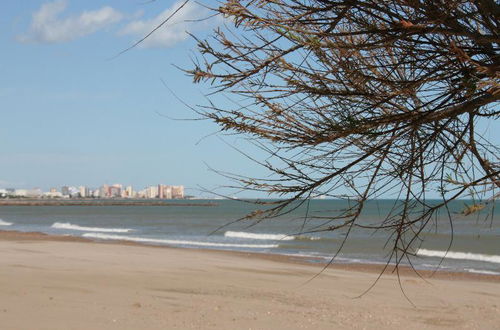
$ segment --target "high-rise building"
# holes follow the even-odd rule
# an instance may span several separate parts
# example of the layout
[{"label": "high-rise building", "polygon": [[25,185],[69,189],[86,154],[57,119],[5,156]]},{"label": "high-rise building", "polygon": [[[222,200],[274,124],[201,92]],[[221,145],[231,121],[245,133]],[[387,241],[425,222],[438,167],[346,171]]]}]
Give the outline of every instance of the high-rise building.
[{"label": "high-rise building", "polygon": [[165,186],[164,187],[163,192],[165,200],[166,199],[172,199],[172,186],[167,185]]},{"label": "high-rise building", "polygon": [[157,195],[156,197],[160,199],[172,199],[172,186],[168,185],[159,184],[157,188]]},{"label": "high-rise building", "polygon": [[158,194],[158,187],[156,186],[151,186],[146,188],[146,195],[145,197],[150,199],[157,198]]},{"label": "high-rise building", "polygon": [[107,184],[103,184],[100,189],[99,196],[101,198],[106,198],[110,197],[109,186]]},{"label": "high-rise building", "polygon": [[125,190],[125,194],[127,198],[131,198],[135,197],[134,194],[134,192],[132,186],[127,186]]},{"label": "high-rise building", "polygon": [[184,186],[180,185],[182,186],[172,186],[172,198],[177,199],[183,199],[184,197]]},{"label": "high-rise building", "polygon": [[137,198],[147,198],[147,189],[143,189],[143,190],[138,191],[136,195]]},{"label": "high-rise building", "polygon": [[66,186],[63,186],[61,189],[61,194],[64,196],[69,196],[70,194],[70,187]]},{"label": "high-rise building", "polygon": [[80,190],[77,188],[72,186],[70,187],[69,188],[69,196],[72,198],[76,198],[80,197]]},{"label": "high-rise building", "polygon": [[88,197],[89,193],[88,195],[88,190],[85,186],[81,186],[79,187],[79,191],[80,197],[82,197],[83,198]]},{"label": "high-rise building", "polygon": [[115,184],[109,187],[109,197],[113,197],[111,198],[117,197],[121,197],[122,184]]}]

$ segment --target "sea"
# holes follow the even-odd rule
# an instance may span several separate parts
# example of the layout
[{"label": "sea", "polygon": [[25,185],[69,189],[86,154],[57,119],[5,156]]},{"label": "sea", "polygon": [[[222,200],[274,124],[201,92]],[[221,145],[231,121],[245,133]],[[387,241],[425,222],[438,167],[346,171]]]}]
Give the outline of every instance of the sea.
[{"label": "sea", "polygon": [[[348,206],[348,202],[343,200],[318,200],[298,203],[280,217],[259,222],[249,219],[237,221],[258,208],[252,201],[220,200],[176,200],[164,205],[141,205],[140,200],[134,205],[102,206],[0,206],[0,230],[10,230],[82,237],[98,241],[122,240],[151,245],[171,246],[179,248],[229,250],[292,256],[313,263],[345,263],[384,264],[389,261],[394,265],[395,259],[390,260],[394,237],[389,230],[383,229],[376,230],[354,227],[349,232],[345,229],[329,231],[317,231],[318,228],[337,224],[328,222],[329,217],[339,215],[341,210]],[[401,264],[427,270],[476,273],[500,276],[500,218],[496,210],[499,203],[492,203],[480,212],[465,216],[462,212],[472,201],[461,200],[452,202],[432,218],[412,246],[410,257],[401,259]],[[380,224],[388,213],[402,204],[396,200],[369,200],[357,222],[363,225]]]}]

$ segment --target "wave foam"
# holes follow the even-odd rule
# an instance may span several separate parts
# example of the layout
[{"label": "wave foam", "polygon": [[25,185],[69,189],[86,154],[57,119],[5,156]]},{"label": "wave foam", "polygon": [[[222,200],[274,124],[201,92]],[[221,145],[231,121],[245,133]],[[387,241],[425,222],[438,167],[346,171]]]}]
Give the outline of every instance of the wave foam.
[{"label": "wave foam", "polygon": [[242,232],[226,231],[224,234],[225,237],[240,238],[252,239],[257,240],[293,240],[296,238],[293,236],[291,236],[283,234],[272,234],[254,233]]},{"label": "wave foam", "polygon": [[295,238],[299,240],[310,241],[314,241],[321,240],[322,238],[318,236],[298,236]]},{"label": "wave foam", "polygon": [[453,259],[467,260],[488,262],[493,263],[500,263],[500,255],[490,255],[470,253],[463,252],[443,251],[430,250],[422,249],[417,250],[417,255],[423,256],[444,258]]},{"label": "wave foam", "polygon": [[4,221],[1,219],[0,220],[0,226],[8,226],[12,225],[12,223]]},{"label": "wave foam", "polygon": [[93,238],[107,240],[117,240],[132,241],[142,243],[164,244],[173,245],[186,245],[190,246],[213,247],[240,248],[276,248],[279,246],[276,244],[238,244],[218,243],[208,242],[192,241],[180,240],[158,239],[146,238],[142,237],[138,237],[115,235],[111,235],[96,233],[86,233],[82,236],[88,238]]},{"label": "wave foam", "polygon": [[500,272],[491,271],[485,270],[479,270],[471,268],[466,268],[463,270],[469,271],[467,272],[473,273],[489,275],[500,275]]},{"label": "wave foam", "polygon": [[91,227],[87,227],[76,225],[69,223],[61,223],[57,222],[51,225],[52,228],[61,229],[75,230],[79,231],[96,232],[105,232],[122,233],[126,233],[132,231],[132,229],[124,228],[107,228]]}]

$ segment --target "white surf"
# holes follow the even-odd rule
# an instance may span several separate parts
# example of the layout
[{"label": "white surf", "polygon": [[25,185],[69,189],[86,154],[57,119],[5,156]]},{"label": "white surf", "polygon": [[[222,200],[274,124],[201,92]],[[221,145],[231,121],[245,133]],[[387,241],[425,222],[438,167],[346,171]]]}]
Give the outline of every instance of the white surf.
[{"label": "white surf", "polygon": [[139,237],[117,235],[113,235],[96,233],[85,233],[82,237],[99,239],[106,240],[117,240],[130,241],[144,243],[174,245],[201,246],[199,247],[213,247],[236,248],[276,248],[279,246],[276,244],[236,244],[224,243],[208,242],[194,241],[182,240],[162,239]]},{"label": "white surf", "polygon": [[92,227],[88,227],[76,225],[69,223],[61,223],[57,222],[53,224],[52,224],[51,228],[62,229],[91,232],[103,232],[122,233],[126,233],[132,231],[132,229],[124,228],[108,228]]}]

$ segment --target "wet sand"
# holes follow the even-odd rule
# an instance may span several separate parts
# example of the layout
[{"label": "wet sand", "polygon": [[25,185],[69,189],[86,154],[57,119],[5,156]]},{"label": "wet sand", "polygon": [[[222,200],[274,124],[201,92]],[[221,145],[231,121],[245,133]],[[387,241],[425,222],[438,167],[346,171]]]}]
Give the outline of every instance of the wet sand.
[{"label": "wet sand", "polygon": [[5,329],[311,329],[355,328],[382,329],[420,329],[433,328],[500,329],[500,277],[440,272],[430,279],[431,272],[423,272],[425,279],[421,279],[410,270],[403,270],[400,282],[411,303],[403,295],[398,279],[394,274],[388,273],[365,295],[357,297],[372,286],[380,271],[380,266],[366,265],[333,265],[313,279],[324,266],[289,257],[256,254],[143,246],[124,242],[101,243],[79,238],[47,235],[35,233],[0,232],[0,328]]}]

